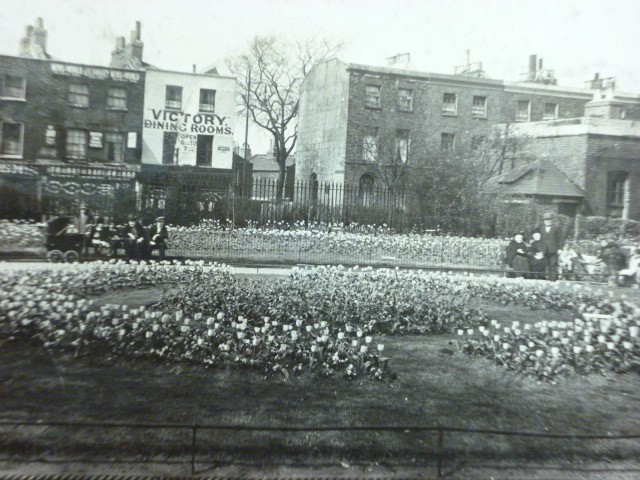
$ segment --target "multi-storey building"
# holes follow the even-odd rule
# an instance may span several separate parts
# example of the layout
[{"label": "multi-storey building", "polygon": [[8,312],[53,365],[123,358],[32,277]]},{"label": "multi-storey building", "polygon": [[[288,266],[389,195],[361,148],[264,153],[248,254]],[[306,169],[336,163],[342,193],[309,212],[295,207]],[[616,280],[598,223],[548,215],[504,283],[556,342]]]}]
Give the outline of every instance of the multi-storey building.
[{"label": "multi-storey building", "polygon": [[316,65],[302,85],[300,99],[299,135],[297,146],[297,179],[308,179],[313,175],[320,181],[357,183],[365,176],[379,180],[376,175],[377,165],[397,162],[416,164],[428,157],[454,152],[463,154],[474,148],[489,134],[494,125],[582,117],[584,113],[585,104],[593,99],[593,90],[558,87],[551,72],[537,67],[536,58],[531,58],[529,74],[524,82],[510,82],[484,78],[479,70],[453,75],[438,74],[402,69],[349,64],[334,58]]},{"label": "multi-storey building", "polygon": [[[219,76],[215,71],[204,74],[172,72],[160,70],[144,62],[139,21],[128,44],[123,37],[118,38],[109,67],[76,64],[53,60],[46,51],[47,32],[39,18],[36,27],[28,27],[20,49],[20,57],[0,56],[0,192],[3,199],[2,214],[17,216],[76,211],[82,203],[95,213],[108,216],[123,216],[137,208],[150,216],[167,212],[171,221],[180,221],[181,210],[171,209],[167,202],[184,203],[185,199],[170,193],[203,189],[225,191],[233,179],[233,170],[251,171],[240,167],[243,160],[233,153],[233,127],[235,118],[235,78]],[[213,208],[212,201],[201,202],[204,209]]]},{"label": "multi-storey building", "polygon": [[18,215],[36,211],[61,212],[81,203],[108,214],[119,196],[121,201],[128,196],[122,192],[131,190],[140,163],[144,82],[145,71],[76,64],[53,60],[46,52],[46,32],[40,19],[35,27],[28,27],[26,36],[21,42],[21,57],[0,56],[0,178],[3,194],[3,212]]}]

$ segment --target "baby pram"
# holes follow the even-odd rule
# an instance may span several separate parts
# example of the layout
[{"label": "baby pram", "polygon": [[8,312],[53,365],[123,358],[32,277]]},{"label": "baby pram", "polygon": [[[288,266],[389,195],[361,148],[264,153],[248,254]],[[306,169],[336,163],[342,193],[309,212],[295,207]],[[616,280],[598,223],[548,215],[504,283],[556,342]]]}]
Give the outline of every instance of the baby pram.
[{"label": "baby pram", "polygon": [[82,251],[85,239],[84,235],[76,231],[69,217],[57,217],[47,222],[47,234],[46,238],[47,260],[54,263],[64,261],[72,263],[78,260]]},{"label": "baby pram", "polygon": [[605,271],[605,264],[596,256],[578,253],[576,257],[572,261],[574,279],[580,281],[602,281]]}]

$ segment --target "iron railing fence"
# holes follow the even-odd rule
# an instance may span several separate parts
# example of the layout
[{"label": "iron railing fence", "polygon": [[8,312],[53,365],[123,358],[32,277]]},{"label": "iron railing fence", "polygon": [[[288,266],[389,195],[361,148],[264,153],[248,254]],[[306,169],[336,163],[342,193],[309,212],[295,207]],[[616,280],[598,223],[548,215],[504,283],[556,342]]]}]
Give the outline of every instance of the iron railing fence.
[{"label": "iron railing fence", "polygon": [[300,264],[387,267],[472,271],[504,272],[505,266],[500,257],[504,248],[503,241],[429,235],[408,236],[344,234],[340,233],[302,230],[295,231],[277,230],[215,230],[184,228],[171,231],[167,255],[175,258],[196,259],[234,264],[267,265],[295,265]]},{"label": "iron railing fence", "polygon": [[[198,442],[202,442],[202,433],[207,432],[228,432],[227,436],[238,432],[291,434],[300,433],[313,433],[326,434],[330,432],[352,433],[365,432],[407,434],[417,434],[426,433],[436,437],[430,447],[423,450],[427,460],[435,461],[438,478],[445,476],[445,461],[450,463],[456,460],[456,449],[447,447],[452,444],[452,437],[463,435],[479,435],[489,437],[507,437],[532,438],[552,441],[579,442],[592,442],[599,441],[614,442],[640,440],[640,432],[634,433],[613,434],[609,432],[602,434],[535,432],[528,431],[454,427],[442,425],[370,425],[348,426],[344,425],[300,426],[293,425],[285,426],[201,423],[152,423],[80,421],[52,421],[0,420],[0,427],[8,437],[17,429],[40,428],[75,429],[98,429],[104,431],[118,429],[129,429],[146,431],[159,430],[179,431],[189,434],[180,445],[182,462],[168,462],[188,464],[192,475],[198,473],[198,466],[209,464],[212,460],[199,457],[201,449]],[[629,445],[631,458],[636,458],[640,451],[640,442],[634,442]],[[94,462],[96,459],[80,459],[72,457],[56,457],[59,461],[74,462]],[[21,461],[33,462],[46,461],[38,452],[33,458],[22,456]],[[127,453],[136,457],[136,463],[154,463],[154,459],[142,459],[134,450]],[[126,460],[111,458],[110,463],[126,463]],[[26,441],[22,439],[23,451],[28,452]],[[16,461],[15,456],[11,456],[12,461]],[[557,446],[551,447],[546,444],[548,450]],[[162,463],[168,463],[165,458]]]},{"label": "iron railing fence", "polygon": [[401,232],[415,230],[438,229],[463,235],[492,234],[490,226],[484,225],[476,212],[453,212],[448,209],[438,212],[430,211],[417,193],[402,189],[390,189],[385,187],[343,183],[327,183],[299,181],[285,184],[282,197],[278,198],[277,180],[270,178],[254,178],[250,194],[243,195],[237,186],[224,189],[202,186],[177,185],[165,183],[144,185],[139,194],[138,207],[146,221],[163,214],[169,223],[180,225],[194,225],[204,220],[215,221],[230,226],[264,226],[278,224],[288,225],[301,224],[307,226],[315,223],[349,225],[353,224],[383,226]]}]

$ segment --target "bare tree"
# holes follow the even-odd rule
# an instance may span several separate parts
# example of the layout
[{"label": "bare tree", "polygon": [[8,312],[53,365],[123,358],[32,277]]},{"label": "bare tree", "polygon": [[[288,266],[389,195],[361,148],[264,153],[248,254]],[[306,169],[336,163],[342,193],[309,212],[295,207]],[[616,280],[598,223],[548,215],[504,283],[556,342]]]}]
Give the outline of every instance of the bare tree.
[{"label": "bare tree", "polygon": [[336,54],[341,48],[341,43],[332,43],[326,40],[311,39],[301,42],[289,42],[276,37],[263,37],[257,36],[250,44],[247,53],[227,60],[227,66],[237,77],[243,111],[248,112],[253,123],[266,130],[272,135],[274,143],[274,156],[279,168],[276,196],[278,200],[282,198],[286,169],[286,160],[295,147],[297,139],[297,117],[299,109],[299,88],[313,66],[319,62]]},{"label": "bare tree", "polygon": [[478,162],[482,169],[482,174],[485,180],[504,173],[514,168],[517,161],[526,159],[526,148],[530,140],[526,135],[516,135],[513,124],[507,124],[498,128],[494,128],[489,136],[482,138],[471,153],[471,157]]}]

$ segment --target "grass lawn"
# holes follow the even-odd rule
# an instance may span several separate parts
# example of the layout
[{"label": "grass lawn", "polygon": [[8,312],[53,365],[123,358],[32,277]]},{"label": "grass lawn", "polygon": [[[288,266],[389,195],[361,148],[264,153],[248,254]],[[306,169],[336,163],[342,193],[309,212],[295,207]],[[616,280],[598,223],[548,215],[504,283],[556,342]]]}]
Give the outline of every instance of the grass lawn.
[{"label": "grass lawn", "polygon": [[[556,385],[544,384],[492,364],[487,360],[458,353],[455,335],[393,337],[379,339],[391,359],[390,364],[399,377],[390,384],[368,380],[328,379],[309,374],[288,379],[247,371],[206,369],[200,366],[159,364],[151,361],[111,358],[98,352],[76,358],[71,354],[49,354],[37,345],[0,341],[0,418],[16,420],[155,422],[292,426],[367,425],[423,425],[564,433],[640,433],[640,382],[637,374],[581,377],[559,380]],[[283,463],[326,462],[379,462],[393,464],[430,463],[437,444],[434,433],[349,432],[279,433],[277,432],[199,432],[198,456],[220,462]],[[6,459],[58,456],[120,458],[169,458],[189,456],[190,431],[75,428],[34,427],[20,428],[0,427],[0,454]],[[457,459],[529,459],[535,461],[589,459],[640,460],[638,441],[568,441],[515,437],[496,437],[450,433],[445,438],[446,451]],[[571,320],[566,313],[534,312],[520,307],[483,304],[485,312],[501,321]],[[134,306],[156,302],[161,296],[161,288],[110,294],[98,299],[98,303],[124,303]]]}]

